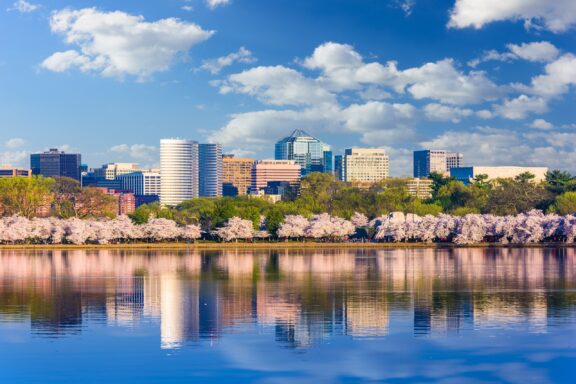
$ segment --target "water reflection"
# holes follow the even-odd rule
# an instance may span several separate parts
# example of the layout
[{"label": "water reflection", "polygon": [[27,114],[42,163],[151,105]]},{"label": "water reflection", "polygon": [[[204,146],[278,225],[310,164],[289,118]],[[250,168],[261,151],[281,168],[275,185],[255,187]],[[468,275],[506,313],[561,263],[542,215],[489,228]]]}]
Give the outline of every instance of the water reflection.
[{"label": "water reflection", "polygon": [[572,248],[553,249],[525,248],[519,249],[425,249],[314,251],[232,251],[210,252],[178,251],[171,252],[103,251],[0,252],[0,330],[3,323],[29,323],[33,335],[53,338],[78,334],[92,323],[116,327],[136,327],[143,322],[152,322],[159,329],[161,349],[173,349],[206,340],[214,342],[227,333],[241,333],[247,327],[270,327],[277,343],[285,347],[306,348],[340,334],[360,338],[386,337],[390,333],[409,332],[418,337],[433,337],[492,328],[498,329],[521,328],[538,334],[565,322],[576,323],[576,253]]}]

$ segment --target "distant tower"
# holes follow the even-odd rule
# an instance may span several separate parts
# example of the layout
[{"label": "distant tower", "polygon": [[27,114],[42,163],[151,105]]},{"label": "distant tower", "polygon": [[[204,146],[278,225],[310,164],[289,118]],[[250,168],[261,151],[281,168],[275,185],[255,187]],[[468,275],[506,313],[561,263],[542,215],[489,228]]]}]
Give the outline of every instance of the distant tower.
[{"label": "distant tower", "polygon": [[445,176],[448,176],[451,168],[460,168],[463,164],[463,154],[458,152],[450,152],[443,150],[422,150],[420,151],[414,151],[413,163],[414,177],[419,178],[427,177],[432,173],[438,173]]},{"label": "distant tower", "polygon": [[292,160],[301,166],[301,171],[302,175],[312,172],[325,172],[325,152],[330,152],[330,147],[302,130],[297,129],[289,136],[282,139],[275,144],[275,160]]},{"label": "distant tower", "polygon": [[160,161],[161,179],[160,200],[162,204],[170,206],[175,206],[183,201],[198,197],[198,143],[190,140],[176,139],[162,139],[160,143]]},{"label": "distant tower", "polygon": [[41,175],[45,177],[68,177],[80,181],[81,177],[80,167],[81,167],[81,154],[68,154],[52,147],[49,151],[37,154],[32,154],[30,158],[31,170],[34,175]]},{"label": "distant tower", "polygon": [[199,144],[198,148],[199,170],[199,197],[217,197],[222,196],[222,144]]}]

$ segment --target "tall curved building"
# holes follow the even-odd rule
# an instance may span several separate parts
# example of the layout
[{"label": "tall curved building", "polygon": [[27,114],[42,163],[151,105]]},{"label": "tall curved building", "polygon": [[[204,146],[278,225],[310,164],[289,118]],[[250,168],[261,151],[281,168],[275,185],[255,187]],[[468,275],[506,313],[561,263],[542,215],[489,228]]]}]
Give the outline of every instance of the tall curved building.
[{"label": "tall curved building", "polygon": [[198,197],[198,143],[192,140],[176,139],[162,139],[160,142],[160,158],[161,180],[160,203],[169,206],[174,206],[186,200]]}]

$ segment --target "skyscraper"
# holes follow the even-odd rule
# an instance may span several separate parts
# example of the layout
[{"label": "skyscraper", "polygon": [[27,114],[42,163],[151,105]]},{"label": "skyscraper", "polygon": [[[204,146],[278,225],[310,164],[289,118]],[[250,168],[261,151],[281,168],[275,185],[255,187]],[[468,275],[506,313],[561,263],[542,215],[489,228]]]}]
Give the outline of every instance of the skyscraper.
[{"label": "skyscraper", "polygon": [[198,144],[198,159],[199,169],[198,173],[199,185],[199,196],[204,197],[215,197],[222,196],[222,144]]},{"label": "skyscraper", "polygon": [[343,175],[343,180],[347,182],[358,182],[371,183],[378,182],[388,177],[389,171],[389,159],[384,149],[372,148],[354,148],[350,149],[346,149],[343,159],[343,165],[342,169]]},{"label": "skyscraper", "polygon": [[37,154],[32,154],[30,158],[31,167],[33,175],[41,175],[47,177],[68,177],[80,181],[81,177],[80,169],[81,163],[81,154],[69,154],[52,147],[49,151]]},{"label": "skyscraper", "polygon": [[414,151],[414,173],[414,177],[420,178],[421,177],[427,177],[432,173],[438,173],[447,176],[452,168],[457,168],[463,166],[463,154],[458,152],[450,152],[443,150],[422,150],[420,151]]},{"label": "skyscraper", "polygon": [[294,160],[301,168],[302,175],[312,172],[322,172],[324,169],[324,152],[330,151],[330,147],[302,130],[297,129],[289,136],[282,139],[275,144],[275,160]]},{"label": "skyscraper", "polygon": [[222,193],[226,195],[245,195],[250,187],[252,178],[252,170],[255,160],[250,158],[237,158],[232,155],[223,155],[222,174],[222,183],[226,185],[228,193]]},{"label": "skyscraper", "polygon": [[160,159],[161,179],[160,200],[163,205],[174,206],[186,200],[198,197],[198,143],[194,141],[181,139],[162,139],[160,143]]}]

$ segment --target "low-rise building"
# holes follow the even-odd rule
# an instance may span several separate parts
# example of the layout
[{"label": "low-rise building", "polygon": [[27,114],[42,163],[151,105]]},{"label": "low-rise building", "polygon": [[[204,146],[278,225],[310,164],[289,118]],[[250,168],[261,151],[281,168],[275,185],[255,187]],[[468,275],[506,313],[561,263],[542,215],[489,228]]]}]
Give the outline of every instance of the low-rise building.
[{"label": "low-rise building", "polygon": [[32,172],[30,169],[26,169],[14,168],[10,166],[6,165],[0,165],[0,177],[30,177],[32,176]]},{"label": "low-rise building", "polygon": [[413,178],[407,180],[407,189],[410,195],[419,199],[424,200],[432,198],[432,188],[433,182],[431,179],[423,178]]},{"label": "low-rise building", "polygon": [[452,168],[450,171],[450,176],[463,183],[468,184],[479,175],[486,175],[488,181],[500,178],[504,179],[507,178],[514,178],[523,173],[529,173],[535,176],[534,181],[539,182],[543,181],[548,171],[548,167],[533,167],[511,166],[473,166],[467,167]]},{"label": "low-rise building", "polygon": [[294,186],[298,186],[300,182],[300,178],[301,166],[292,160],[259,160],[255,162],[252,171],[252,181],[251,190],[259,190],[267,187],[268,183],[276,181],[277,182],[284,181]]},{"label": "low-rise building", "polygon": [[128,190],[137,195],[160,195],[161,183],[161,176],[159,172],[145,171],[140,171],[121,175],[116,178],[120,181],[122,191],[123,190]]},{"label": "low-rise building", "polygon": [[126,174],[135,172],[139,170],[138,164],[134,163],[109,163],[104,165],[100,168],[94,169],[94,173],[97,178],[108,180],[115,180],[118,176]]}]

